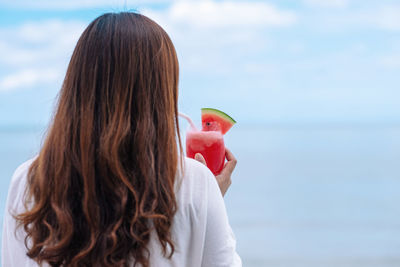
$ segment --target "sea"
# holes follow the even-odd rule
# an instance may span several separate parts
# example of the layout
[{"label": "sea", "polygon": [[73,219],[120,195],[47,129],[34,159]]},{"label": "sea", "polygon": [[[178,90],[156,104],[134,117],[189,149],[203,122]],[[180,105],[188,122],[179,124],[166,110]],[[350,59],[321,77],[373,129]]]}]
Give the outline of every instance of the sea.
[{"label": "sea", "polygon": [[[400,267],[400,125],[241,125],[237,124],[225,137],[225,142],[237,158],[238,163],[232,178],[232,184],[225,197],[225,201],[229,219],[237,240],[237,250],[243,261],[243,266],[253,267]],[[17,166],[37,153],[42,142],[45,131],[44,127],[1,127],[0,135],[0,214],[3,214],[10,179]]]}]

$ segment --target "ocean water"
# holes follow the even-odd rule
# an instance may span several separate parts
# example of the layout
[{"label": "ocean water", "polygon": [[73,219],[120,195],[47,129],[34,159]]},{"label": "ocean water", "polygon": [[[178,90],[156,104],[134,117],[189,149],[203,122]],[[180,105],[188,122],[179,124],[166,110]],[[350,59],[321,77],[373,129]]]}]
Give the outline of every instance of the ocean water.
[{"label": "ocean water", "polygon": [[[254,267],[383,267],[400,266],[400,126],[326,127],[290,127],[244,126],[236,125],[225,137],[226,144],[233,152],[239,161],[233,176],[233,183],[225,198],[230,221],[237,239],[237,248],[245,266]],[[35,155],[40,146],[43,129],[13,129],[1,128],[0,136],[0,214],[3,214],[8,185],[13,172],[19,164]]]}]

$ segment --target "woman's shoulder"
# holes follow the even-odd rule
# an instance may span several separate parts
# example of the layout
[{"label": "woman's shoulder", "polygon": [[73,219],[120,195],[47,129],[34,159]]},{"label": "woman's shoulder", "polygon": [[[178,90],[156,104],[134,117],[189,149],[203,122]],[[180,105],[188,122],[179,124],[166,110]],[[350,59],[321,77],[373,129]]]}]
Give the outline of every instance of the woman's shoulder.
[{"label": "woman's shoulder", "polygon": [[37,157],[38,156],[36,156],[19,165],[14,172],[10,182],[10,184],[8,192],[8,199],[14,201],[8,201],[8,205],[12,205],[14,207],[9,207],[7,208],[12,208],[14,211],[20,203],[19,201],[15,201],[15,200],[20,199],[25,191],[26,184],[27,180],[27,175],[29,171],[30,167],[33,162]]},{"label": "woman's shoulder", "polygon": [[15,181],[22,178],[20,177],[26,175],[29,170],[30,167],[33,162],[37,157],[37,156],[34,157],[20,164],[16,169],[13,174],[11,182]]},{"label": "woman's shoulder", "polygon": [[176,185],[177,185],[176,192],[177,200],[183,205],[193,205],[199,208],[204,208],[203,205],[209,196],[209,188],[210,184],[215,177],[209,169],[201,163],[193,159],[185,157],[179,169],[179,173]]},{"label": "woman's shoulder", "polygon": [[202,176],[206,177],[211,175],[212,177],[212,172],[203,164],[198,161],[191,158],[185,157],[184,158],[183,164],[184,164],[183,168],[185,172],[190,175]]},{"label": "woman's shoulder", "polygon": [[211,179],[215,179],[215,178],[211,171],[203,164],[193,159],[185,157],[183,161],[183,165],[181,169],[179,169],[183,172],[181,172],[182,183],[189,185],[198,189],[199,188],[207,188],[209,183]]},{"label": "woman's shoulder", "polygon": [[31,165],[32,165],[33,161],[38,157],[36,156],[24,162],[18,166],[14,172],[12,177],[11,180],[11,185],[16,184],[20,184],[26,177]]}]

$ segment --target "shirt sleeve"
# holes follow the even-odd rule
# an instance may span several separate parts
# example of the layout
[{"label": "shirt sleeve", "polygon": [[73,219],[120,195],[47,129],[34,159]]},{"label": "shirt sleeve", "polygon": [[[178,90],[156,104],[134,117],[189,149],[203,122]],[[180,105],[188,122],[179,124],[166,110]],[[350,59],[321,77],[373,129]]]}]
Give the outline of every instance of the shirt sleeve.
[{"label": "shirt sleeve", "polygon": [[207,216],[205,241],[203,255],[202,266],[207,267],[241,267],[242,263],[240,258],[236,251],[236,242],[235,237],[229,223],[224,201],[215,177],[210,173],[208,180]]},{"label": "shirt sleeve", "polygon": [[25,267],[38,266],[26,256],[26,249],[24,243],[24,239],[20,239],[21,235],[19,235],[19,231],[15,232],[16,224],[14,219],[7,210],[4,219],[3,223],[2,246],[2,266],[6,267],[9,266],[18,266]]},{"label": "shirt sleeve", "polygon": [[16,219],[12,216],[21,212],[22,212],[24,207],[22,202],[25,189],[26,174],[31,161],[22,164],[15,172],[12,178],[9,189],[3,220],[2,245],[1,262],[3,267],[12,267],[16,266],[21,267],[28,267],[39,266],[26,255],[27,251],[25,244],[25,232],[22,226],[16,229]]}]

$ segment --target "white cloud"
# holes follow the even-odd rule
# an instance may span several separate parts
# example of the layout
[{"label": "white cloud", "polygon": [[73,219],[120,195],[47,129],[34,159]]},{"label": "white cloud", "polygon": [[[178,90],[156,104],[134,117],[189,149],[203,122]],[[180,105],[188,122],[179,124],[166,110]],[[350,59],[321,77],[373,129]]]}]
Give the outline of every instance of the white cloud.
[{"label": "white cloud", "polygon": [[54,84],[62,81],[62,73],[66,68],[73,49],[86,23],[75,21],[47,20],[45,21],[27,22],[21,25],[8,28],[4,27],[0,29],[0,34],[3,38],[0,42],[0,64],[4,67],[0,75],[0,91],[8,91],[37,86],[44,84]]},{"label": "white cloud", "polygon": [[[210,72],[209,65],[214,64],[213,72],[217,69],[226,73],[233,67],[229,62],[229,52],[221,54],[221,49],[229,47],[237,53],[250,49],[254,51],[265,48],[267,38],[262,31],[270,27],[285,27],[296,23],[297,18],[295,13],[289,10],[280,9],[272,5],[263,2],[225,1],[221,2],[207,0],[203,1],[173,1],[165,9],[147,9],[141,12],[154,19],[163,26],[173,38],[175,45],[180,48],[179,54],[185,58],[182,62],[186,70]],[[38,75],[49,69],[65,70],[74,46],[88,22],[53,19],[54,20],[31,21],[18,26],[0,28],[0,63],[4,69],[0,73],[1,91],[13,90],[54,82],[56,75]],[[75,8],[93,5],[100,5],[113,2],[102,0],[97,1],[89,0],[54,1],[46,0],[29,1],[21,0],[13,1],[7,0],[0,5],[25,5],[25,7],[44,8]],[[130,6],[133,1],[127,1]],[[124,0],[116,1],[120,4]],[[198,53],[200,49],[205,53]]]},{"label": "white cloud", "polygon": [[48,20],[37,22],[28,22],[16,27],[10,28],[0,28],[0,35],[4,37],[0,42],[0,50],[1,52],[0,63],[6,64],[10,66],[19,66],[29,64],[40,64],[40,62],[51,63],[57,62],[71,52],[75,44],[84,28],[85,23],[74,21]]},{"label": "white cloud", "polygon": [[227,75],[237,70],[238,66],[234,62],[245,60],[242,56],[260,54],[270,47],[269,29],[293,26],[297,21],[297,14],[291,10],[279,8],[267,3],[259,1],[255,2],[233,1],[206,1],[176,1],[167,8],[162,10],[146,9],[141,10],[143,14],[153,19],[163,27],[171,37],[177,49],[183,69],[192,73],[215,74]]},{"label": "white cloud", "polygon": [[6,76],[0,80],[0,92],[9,91],[22,88],[34,87],[34,86],[43,84],[54,83],[62,79],[62,71],[55,69],[24,69]]},{"label": "white cloud", "polygon": [[382,66],[389,69],[400,69],[400,53],[394,53],[390,55],[382,56],[379,60],[378,58],[378,63]]},{"label": "white cloud", "polygon": [[[351,30],[351,31],[363,28],[385,31],[400,31],[400,5],[383,5],[379,3],[373,6],[369,5],[361,5],[355,8],[347,9],[343,12],[317,12],[306,19],[316,28],[324,30],[345,31]],[[318,24],[314,22],[318,20]]]},{"label": "white cloud", "polygon": [[349,4],[349,0],[304,0],[304,3],[309,6],[316,7],[335,8],[344,8],[348,6]]},{"label": "white cloud", "polygon": [[394,5],[392,6],[385,6],[379,9],[378,10],[373,16],[370,16],[370,22],[383,29],[396,31],[400,30],[400,5],[396,6]]},{"label": "white cloud", "polygon": [[219,28],[239,26],[247,27],[262,26],[288,26],[294,24],[297,18],[294,12],[285,10],[281,10],[267,3],[261,2],[247,2],[225,1],[219,2],[208,0],[203,1],[179,1],[175,2],[165,11],[143,10],[143,13],[155,19],[171,24],[183,24],[198,28]]},{"label": "white cloud", "polygon": [[130,5],[136,5],[154,3],[165,3],[169,0],[33,0],[1,0],[0,6],[12,7],[17,8],[25,8],[36,9],[49,10],[53,9],[66,10],[74,10],[79,9],[100,7],[119,8],[124,8]]},{"label": "white cloud", "polygon": [[[67,21],[52,19],[54,20],[49,20],[32,22],[26,23],[20,26],[17,30],[17,35],[19,39],[27,42],[45,44],[43,43],[55,42],[69,45],[77,39],[84,29],[87,23],[76,21]],[[55,40],[54,36],[57,36],[57,40]]]},{"label": "white cloud", "polygon": [[[348,13],[342,20],[341,24],[345,23],[349,25],[353,25],[358,26],[378,29],[388,31],[400,31],[400,5],[381,5],[373,8],[365,8],[353,11]],[[336,21],[340,24],[339,17]]]}]

